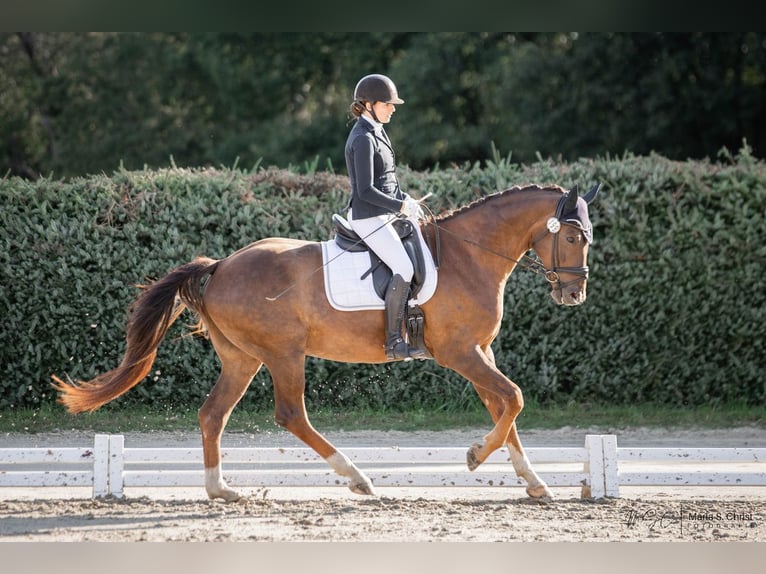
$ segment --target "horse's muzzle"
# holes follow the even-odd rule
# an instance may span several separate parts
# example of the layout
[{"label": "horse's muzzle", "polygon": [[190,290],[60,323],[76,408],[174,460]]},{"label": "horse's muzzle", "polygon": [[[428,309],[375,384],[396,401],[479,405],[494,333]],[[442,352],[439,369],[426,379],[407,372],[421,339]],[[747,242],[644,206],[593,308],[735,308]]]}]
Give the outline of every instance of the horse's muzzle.
[{"label": "horse's muzzle", "polygon": [[586,285],[585,281],[581,282],[578,282],[561,287],[553,286],[551,292],[551,296],[558,305],[575,306],[583,304],[586,299]]}]

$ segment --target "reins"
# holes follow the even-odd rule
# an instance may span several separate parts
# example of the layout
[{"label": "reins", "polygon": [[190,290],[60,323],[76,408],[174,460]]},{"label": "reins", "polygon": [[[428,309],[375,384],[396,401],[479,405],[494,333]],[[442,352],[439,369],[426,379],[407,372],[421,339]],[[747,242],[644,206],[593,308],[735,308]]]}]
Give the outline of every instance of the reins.
[{"label": "reins", "polygon": [[[428,224],[434,227],[439,231],[442,231],[484,251],[498,257],[517,264],[522,268],[542,276],[547,280],[552,283],[559,280],[556,270],[549,270],[538,257],[534,257],[524,254],[521,259],[516,259],[483,245],[478,242],[455,233],[439,225],[435,222],[429,222]],[[573,273],[572,269],[581,269],[579,268],[556,268],[561,271]]]}]

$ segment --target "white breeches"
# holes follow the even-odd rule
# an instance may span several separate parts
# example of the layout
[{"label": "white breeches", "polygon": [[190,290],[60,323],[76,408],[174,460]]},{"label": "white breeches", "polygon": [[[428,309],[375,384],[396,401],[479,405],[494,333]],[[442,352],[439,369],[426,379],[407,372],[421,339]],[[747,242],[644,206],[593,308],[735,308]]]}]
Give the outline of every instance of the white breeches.
[{"label": "white breeches", "polygon": [[348,221],[354,230],[383,262],[392,269],[394,275],[399,274],[407,282],[411,282],[414,272],[412,263],[396,232],[393,227],[392,222],[396,219],[395,215],[391,214],[362,219],[354,220],[352,210],[348,211]]}]

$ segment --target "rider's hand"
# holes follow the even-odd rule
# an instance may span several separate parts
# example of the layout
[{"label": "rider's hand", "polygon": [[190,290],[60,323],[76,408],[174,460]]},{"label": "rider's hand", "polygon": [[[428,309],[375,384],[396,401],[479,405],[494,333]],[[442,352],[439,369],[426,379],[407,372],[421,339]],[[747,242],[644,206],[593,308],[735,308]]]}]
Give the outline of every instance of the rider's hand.
[{"label": "rider's hand", "polygon": [[412,197],[407,197],[403,202],[400,211],[402,213],[408,218],[415,219],[419,217],[422,213],[422,210],[418,202],[411,198]]}]

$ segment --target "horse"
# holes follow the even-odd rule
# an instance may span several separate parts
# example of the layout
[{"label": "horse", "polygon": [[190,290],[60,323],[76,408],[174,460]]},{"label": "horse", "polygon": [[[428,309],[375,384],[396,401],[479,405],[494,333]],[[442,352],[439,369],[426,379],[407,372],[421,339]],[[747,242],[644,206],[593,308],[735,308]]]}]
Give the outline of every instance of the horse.
[{"label": "horse", "polygon": [[[309,446],[339,475],[348,479],[348,488],[356,494],[375,495],[373,483],[358,467],[311,425],[304,401],[306,356],[351,363],[385,363],[384,339],[384,314],[381,310],[338,311],[329,305],[323,287],[324,277],[312,272],[322,266],[320,242],[273,237],[256,241],[222,259],[200,257],[181,265],[143,289],[134,302],[126,328],[126,348],[120,366],[89,381],[64,381],[53,375],[58,401],[71,413],[93,411],[137,385],[150,373],[158,348],[171,325],[187,307],[197,315],[221,362],[218,380],[197,413],[202,436],[206,495],[236,502],[241,495],[227,485],[222,474],[220,441],[229,416],[262,366],[267,366],[273,381],[275,421]],[[528,184],[488,195],[419,225],[432,225],[440,238],[438,287],[422,308],[425,315],[424,341],[433,360],[468,379],[490,414],[495,426],[468,450],[465,463],[472,472],[495,450],[507,444],[515,473],[527,482],[526,492],[532,498],[552,498],[551,490],[533,469],[518,437],[516,419],[524,405],[521,388],[497,368],[491,346],[500,331],[505,284],[518,264],[541,274],[550,282],[552,299],[559,305],[574,306],[586,302],[587,252],[593,237],[587,207],[598,191],[598,184],[580,198],[576,185],[569,191],[560,186]]]}]

